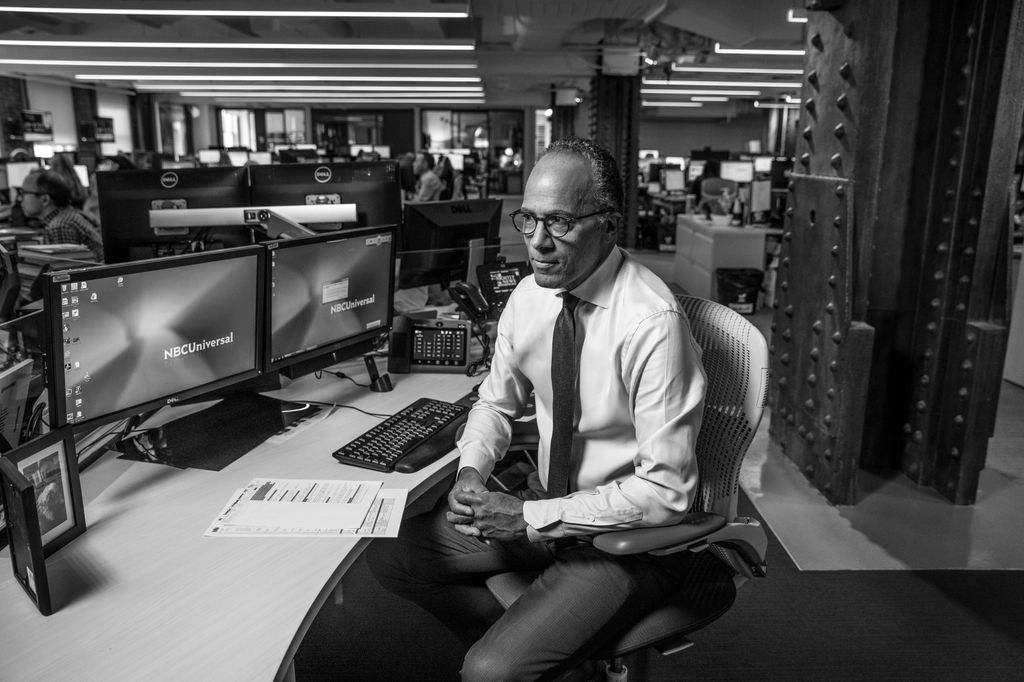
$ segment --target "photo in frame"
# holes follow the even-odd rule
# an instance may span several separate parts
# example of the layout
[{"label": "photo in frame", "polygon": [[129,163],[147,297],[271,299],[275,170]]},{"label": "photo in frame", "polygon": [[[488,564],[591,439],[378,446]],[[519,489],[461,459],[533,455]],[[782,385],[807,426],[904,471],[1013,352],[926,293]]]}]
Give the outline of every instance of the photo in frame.
[{"label": "photo in frame", "polygon": [[38,521],[44,556],[48,557],[86,530],[86,526],[74,437],[71,428],[63,428],[41,436],[3,455],[3,458],[11,462],[20,474],[30,481],[34,487]]},{"label": "photo in frame", "polygon": [[52,614],[52,607],[49,590],[34,484],[20,472],[11,460],[0,458],[0,498],[7,513],[7,535],[10,541],[10,553],[14,575],[16,579],[44,616]]}]

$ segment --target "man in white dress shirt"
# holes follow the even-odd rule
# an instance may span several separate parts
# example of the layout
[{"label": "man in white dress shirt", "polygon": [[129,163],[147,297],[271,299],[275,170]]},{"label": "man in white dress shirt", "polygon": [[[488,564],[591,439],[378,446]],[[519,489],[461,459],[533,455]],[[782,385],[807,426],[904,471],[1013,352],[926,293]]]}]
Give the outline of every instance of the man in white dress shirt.
[{"label": "man in white dress shirt", "polygon": [[[622,186],[614,160],[607,151],[586,140],[571,138],[552,144],[528,179],[521,209],[512,214],[514,225],[525,237],[533,273],[517,286],[500,318],[491,370],[482,384],[458,445],[461,455],[456,481],[448,496],[433,512],[405,521],[398,541],[374,541],[368,552],[369,565],[384,587],[426,607],[469,645],[462,671],[463,679],[535,679],[558,675],[587,657],[616,623],[620,628],[665,599],[687,572],[690,552],[664,557],[606,555],[588,541],[597,532],[675,523],[692,505],[698,474],[694,448],[703,408],[705,377],[688,322],[665,283],[615,245],[622,208]],[[513,493],[489,491],[485,481],[508,447],[512,422],[523,415],[533,395],[540,438],[537,467],[526,490]],[[576,396],[555,400],[552,344],[557,318],[567,314],[575,327]],[[530,569],[542,572],[529,591],[505,613],[483,583],[494,573]],[[552,431],[560,420],[554,412],[572,401],[570,445],[552,453]],[[567,490],[549,481],[549,465],[560,457],[567,458]],[[564,313],[563,300],[574,301]]]}]

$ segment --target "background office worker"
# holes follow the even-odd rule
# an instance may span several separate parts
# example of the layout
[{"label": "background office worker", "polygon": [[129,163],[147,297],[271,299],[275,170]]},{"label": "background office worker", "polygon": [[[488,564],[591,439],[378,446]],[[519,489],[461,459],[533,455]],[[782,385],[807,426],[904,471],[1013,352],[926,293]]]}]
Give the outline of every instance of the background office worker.
[{"label": "background office worker", "polygon": [[73,243],[83,245],[89,249],[98,261],[103,261],[103,247],[98,225],[87,215],[71,205],[72,191],[66,180],[54,171],[44,170],[29,174],[23,182],[21,193],[21,206],[26,216],[39,218],[44,225],[44,236],[47,243]]},{"label": "background office worker", "polygon": [[433,155],[427,152],[418,152],[413,163],[413,170],[417,178],[414,201],[438,201],[444,188],[442,181],[434,171],[435,163]]},{"label": "background office worker", "polygon": [[[528,178],[521,210],[514,212],[514,224],[524,235],[534,272],[515,289],[500,319],[493,361],[458,445],[461,455],[456,483],[434,511],[405,521],[398,541],[375,541],[368,550],[369,565],[384,587],[427,608],[470,645],[461,673],[465,679],[534,679],[561,673],[586,657],[601,634],[644,613],[683,580],[694,555],[619,557],[598,552],[587,540],[594,532],[673,523],[691,506],[697,479],[694,445],[702,414],[706,378],[685,317],[665,284],[615,245],[622,204],[622,185],[612,156],[589,141],[572,138],[552,144]],[[541,441],[529,489],[515,495],[488,491],[484,483],[509,444],[511,421],[522,415],[533,392]],[[540,569],[542,577],[505,613],[483,585],[490,574],[519,569]],[[564,361],[563,333],[574,325],[577,360]],[[576,364],[581,370],[566,383],[559,367]]]}]

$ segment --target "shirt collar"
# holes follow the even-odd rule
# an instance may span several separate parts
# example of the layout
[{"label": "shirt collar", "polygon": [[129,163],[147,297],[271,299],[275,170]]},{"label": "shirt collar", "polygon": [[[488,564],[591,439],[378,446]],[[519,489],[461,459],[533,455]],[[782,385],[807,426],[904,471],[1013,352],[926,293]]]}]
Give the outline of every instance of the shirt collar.
[{"label": "shirt collar", "polygon": [[615,279],[615,275],[618,271],[624,259],[622,250],[616,246],[590,276],[570,292],[580,299],[594,305],[604,308],[608,308]]},{"label": "shirt collar", "polygon": [[55,215],[62,211],[63,207],[54,206],[54,207],[43,215],[39,216],[39,220],[45,223],[52,219]]}]

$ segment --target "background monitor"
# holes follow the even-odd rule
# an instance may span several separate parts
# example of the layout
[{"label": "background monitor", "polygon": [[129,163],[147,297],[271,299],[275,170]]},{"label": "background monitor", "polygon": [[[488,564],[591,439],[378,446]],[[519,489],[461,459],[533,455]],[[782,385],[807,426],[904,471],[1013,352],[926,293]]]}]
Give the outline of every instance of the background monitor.
[{"label": "background monitor", "polygon": [[669,192],[681,192],[685,191],[686,183],[683,170],[676,168],[666,168],[662,173],[662,182],[664,191]]},{"label": "background monitor", "polygon": [[722,161],[720,169],[720,178],[727,180],[731,180],[738,183],[749,183],[753,181],[753,162],[749,161]]},{"label": "background monitor", "polygon": [[30,162],[10,162],[6,164],[8,188],[17,189],[21,187],[25,178],[33,171],[41,170],[41,167],[37,161]]},{"label": "background monitor", "polygon": [[687,161],[685,157],[679,156],[666,156],[663,160],[664,163],[670,165],[677,165],[681,168],[685,168]]},{"label": "background monitor", "polygon": [[268,292],[267,318],[268,338],[265,367],[268,371],[287,369],[290,376],[306,373],[371,350],[380,334],[389,332],[391,323],[397,227],[389,227],[350,230],[267,243]]},{"label": "background monitor", "polygon": [[753,160],[755,173],[770,173],[772,164],[774,157],[770,156],[756,156]]},{"label": "background monitor", "polygon": [[662,177],[663,171],[667,169],[680,169],[680,166],[671,164],[657,163],[650,163],[648,170],[648,182],[656,182],[664,184]]},{"label": "background monitor", "polygon": [[216,149],[202,149],[197,152],[197,159],[199,163],[206,165],[217,165],[220,163],[221,155],[221,151]]},{"label": "background monitor", "polygon": [[226,152],[229,164],[238,167],[243,166],[249,161],[249,152],[246,150],[230,150]]},{"label": "background monitor", "polygon": [[73,167],[74,171],[83,187],[88,188],[90,183],[88,166],[81,164],[74,164]]},{"label": "background monitor", "polygon": [[258,151],[254,152],[249,152],[248,156],[249,162],[260,165],[270,165],[272,162],[272,153],[268,151]]},{"label": "background monitor", "polygon": [[258,376],[261,370],[265,275],[265,249],[260,245],[251,247],[50,273],[46,278],[44,307],[47,329],[46,383],[50,392],[50,426],[97,424],[189,398]]},{"label": "background monitor", "polygon": [[[397,161],[371,161],[365,162],[309,164],[282,164],[248,167],[250,190],[250,206],[277,206],[334,203],[356,204],[356,222],[342,227],[358,227],[400,225],[402,213]],[[332,231],[338,229],[340,225],[332,224],[327,228]]]},{"label": "background monitor", "polygon": [[706,164],[706,160],[694,159],[689,162],[687,177],[687,181],[692,182],[699,178],[703,173]]},{"label": "background monitor", "polygon": [[[430,202],[410,202],[405,204],[405,218],[399,242],[399,288],[409,288],[437,283],[446,288],[451,281],[475,279],[475,269],[478,264],[495,262],[500,248],[500,226],[502,201],[498,199],[476,199]],[[482,243],[481,253],[471,253],[471,241],[477,244]]]},{"label": "background monitor", "polygon": [[96,172],[96,180],[105,259],[109,264],[177,254],[193,251],[251,244],[254,240],[249,227],[183,228],[155,233],[149,222],[149,211],[154,209],[169,210],[184,208],[210,208],[248,206],[248,187],[246,169],[225,166],[169,170],[133,170]]},{"label": "background monitor", "polygon": [[691,150],[690,157],[692,159],[697,159],[705,161],[714,159],[719,160],[728,160],[732,153],[728,150],[716,150],[706,147],[705,148],[698,150],[697,149]]},{"label": "background monitor", "polygon": [[38,159],[52,159],[55,153],[53,144],[49,143],[33,143],[33,156]]}]

